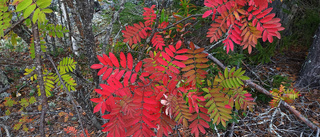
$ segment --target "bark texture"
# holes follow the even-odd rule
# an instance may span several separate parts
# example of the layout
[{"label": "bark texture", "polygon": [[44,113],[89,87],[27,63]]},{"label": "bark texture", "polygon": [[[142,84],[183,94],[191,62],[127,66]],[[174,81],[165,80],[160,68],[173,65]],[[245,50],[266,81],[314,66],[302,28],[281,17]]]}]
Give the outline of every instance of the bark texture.
[{"label": "bark texture", "polygon": [[320,89],[320,24],[316,33],[315,33],[313,42],[309,50],[309,52],[306,60],[301,69],[299,78],[295,86],[300,88],[309,89]]}]

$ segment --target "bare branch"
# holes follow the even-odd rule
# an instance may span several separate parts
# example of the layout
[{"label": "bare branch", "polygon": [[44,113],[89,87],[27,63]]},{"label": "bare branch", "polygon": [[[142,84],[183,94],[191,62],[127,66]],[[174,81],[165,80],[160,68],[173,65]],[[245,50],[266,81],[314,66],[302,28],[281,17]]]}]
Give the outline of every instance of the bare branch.
[{"label": "bare branch", "polygon": [[9,127],[3,124],[0,124],[1,128],[2,126],[5,131],[6,131],[7,137],[11,137],[9,130]]}]

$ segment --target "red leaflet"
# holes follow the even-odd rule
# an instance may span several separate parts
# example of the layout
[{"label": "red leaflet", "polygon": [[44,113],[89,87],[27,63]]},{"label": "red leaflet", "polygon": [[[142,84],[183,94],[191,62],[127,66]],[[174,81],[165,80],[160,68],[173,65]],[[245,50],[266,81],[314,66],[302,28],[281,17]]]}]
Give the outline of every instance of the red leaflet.
[{"label": "red leaflet", "polygon": [[225,108],[230,109],[231,109],[231,106],[227,104],[226,106],[225,104]]},{"label": "red leaflet", "polygon": [[255,5],[260,8],[263,9],[267,8],[268,6],[268,1],[266,0],[254,0]]},{"label": "red leaflet", "polygon": [[207,17],[213,13],[212,10],[210,10],[206,11],[203,15],[202,18],[206,18]]},{"label": "red leaflet", "polygon": [[135,82],[137,77],[137,73],[134,73],[131,77],[130,82],[133,83]]},{"label": "red leaflet", "polygon": [[[93,114],[94,113],[99,112],[101,108],[102,104],[102,102],[98,103],[94,108]],[[91,101],[92,101],[92,100],[91,99]]]},{"label": "red leaflet", "polygon": [[108,65],[106,61],[105,62],[104,58],[98,55],[97,56],[98,60],[104,65]]},{"label": "red leaflet", "polygon": [[108,64],[109,66],[113,67],[113,65],[111,61],[107,55],[103,54],[104,61],[105,60]]},{"label": "red leaflet", "polygon": [[174,57],[174,55],[172,51],[168,48],[165,48],[166,53],[171,57]]},{"label": "red leaflet", "polygon": [[111,52],[109,52],[109,56],[112,62],[115,67],[119,68],[119,64],[118,60],[115,55]]},{"label": "red leaflet", "polygon": [[103,67],[103,65],[99,64],[94,64],[89,68],[94,69],[99,69]]},{"label": "red leaflet", "polygon": [[180,60],[187,60],[189,58],[186,56],[182,55],[178,55],[174,57],[175,59]]},{"label": "red leaflet", "polygon": [[106,80],[109,76],[111,73],[113,69],[114,68],[109,68],[106,72],[106,74],[105,72],[102,78],[102,80]]},{"label": "red leaflet", "polygon": [[108,68],[109,67],[102,67],[104,68],[100,69],[97,75],[99,76],[105,72]]},{"label": "red leaflet", "polygon": [[179,40],[176,45],[176,49],[180,49],[182,43],[181,40]]},{"label": "red leaflet", "polygon": [[170,62],[171,60],[171,59],[165,52],[161,52],[161,54],[166,60]]},{"label": "red leaflet", "polygon": [[126,58],[124,53],[122,51],[120,54],[120,60],[121,58],[120,63],[123,68],[126,68]]},{"label": "red leaflet", "polygon": [[133,67],[133,58],[131,54],[132,53],[128,53],[127,58],[127,63],[128,61],[127,65],[128,63],[128,67],[131,71]]},{"label": "red leaflet", "polygon": [[171,62],[176,65],[181,68],[187,67],[186,66],[184,63],[176,61]]},{"label": "red leaflet", "polygon": [[173,52],[174,52],[175,54],[176,50],[173,46],[174,45],[169,45],[169,49]]},{"label": "red leaflet", "polygon": [[157,58],[157,60],[161,65],[168,66],[168,63],[161,58]]},{"label": "red leaflet", "polygon": [[140,63],[139,61],[135,67],[135,72],[139,72],[140,69],[142,65],[142,64],[141,60]]}]

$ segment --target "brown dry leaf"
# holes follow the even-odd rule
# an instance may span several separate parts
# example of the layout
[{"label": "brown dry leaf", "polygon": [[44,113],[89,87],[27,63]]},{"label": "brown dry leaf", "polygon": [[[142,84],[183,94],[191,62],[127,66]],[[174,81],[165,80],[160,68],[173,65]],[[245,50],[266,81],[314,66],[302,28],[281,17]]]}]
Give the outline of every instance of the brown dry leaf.
[{"label": "brown dry leaf", "polygon": [[39,105],[38,107],[38,111],[41,111],[42,109],[42,105]]}]

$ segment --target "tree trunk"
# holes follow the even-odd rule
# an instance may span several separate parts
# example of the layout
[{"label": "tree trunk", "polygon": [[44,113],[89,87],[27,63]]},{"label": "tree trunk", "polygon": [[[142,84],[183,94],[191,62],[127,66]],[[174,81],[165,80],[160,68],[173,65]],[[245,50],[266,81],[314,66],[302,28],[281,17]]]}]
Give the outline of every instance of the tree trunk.
[{"label": "tree trunk", "polygon": [[320,25],[319,25],[318,29],[314,36],[314,40],[313,43],[310,48],[309,51],[307,58],[301,69],[299,78],[295,85],[297,87],[304,89],[320,89],[320,46]]}]

